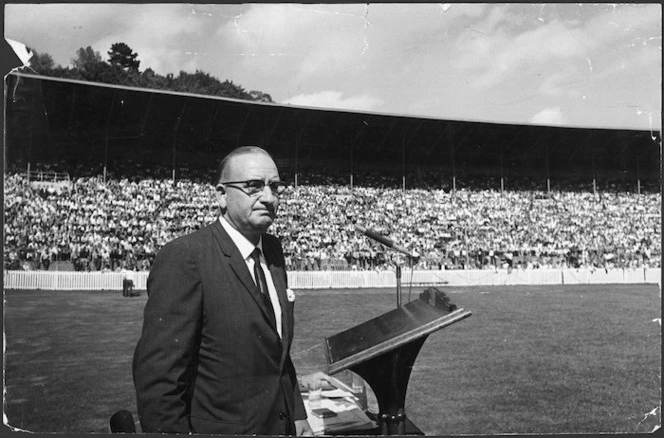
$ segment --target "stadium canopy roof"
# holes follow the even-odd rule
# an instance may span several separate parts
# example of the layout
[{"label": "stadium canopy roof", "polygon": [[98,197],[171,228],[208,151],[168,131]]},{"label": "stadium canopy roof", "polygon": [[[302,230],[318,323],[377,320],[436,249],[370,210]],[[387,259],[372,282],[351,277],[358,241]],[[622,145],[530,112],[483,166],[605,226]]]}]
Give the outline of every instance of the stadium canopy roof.
[{"label": "stadium canopy roof", "polygon": [[78,161],[91,160],[103,163],[113,159],[126,158],[169,164],[209,165],[238,145],[260,145],[271,151],[281,165],[295,172],[306,165],[323,163],[343,171],[365,168],[391,170],[404,173],[426,170],[439,170],[452,173],[499,175],[559,175],[572,173],[586,175],[604,172],[609,175],[633,178],[659,178],[661,156],[661,132],[505,124],[314,108],[256,102],[151,89],[135,88],[47,77],[22,73],[11,73],[6,80],[6,162],[45,162],[69,157]]}]

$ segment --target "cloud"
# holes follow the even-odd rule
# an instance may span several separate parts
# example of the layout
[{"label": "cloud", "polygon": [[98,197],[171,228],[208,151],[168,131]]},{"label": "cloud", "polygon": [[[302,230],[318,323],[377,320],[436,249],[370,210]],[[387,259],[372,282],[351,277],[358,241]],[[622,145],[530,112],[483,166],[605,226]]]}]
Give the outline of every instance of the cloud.
[{"label": "cloud", "polygon": [[201,32],[202,26],[192,6],[181,4],[141,5],[95,4],[49,4],[27,5],[8,5],[6,11],[6,35],[12,35],[40,53],[48,53],[52,55],[56,64],[69,65],[71,59],[75,57],[77,48],[90,46],[105,58],[112,43],[124,42],[140,55],[141,69],[149,67],[162,74],[180,71],[188,62],[181,58],[186,51],[195,51],[204,36]]},{"label": "cloud", "polygon": [[270,94],[276,101],[361,109],[439,117],[524,123],[532,118],[536,108],[565,108],[565,118],[571,123],[582,124],[586,121],[612,126],[625,119],[625,108],[632,112],[634,104],[644,111],[657,111],[661,106],[661,5],[519,4],[258,4],[197,5],[183,4],[109,4],[86,5],[68,4],[6,5],[5,36],[52,55],[57,63],[68,64],[78,48],[90,45],[105,57],[112,43],[123,41],[138,53],[142,70],[149,67],[161,74],[200,69],[222,80],[229,79],[249,90],[260,90]]},{"label": "cloud", "polygon": [[230,51],[241,55],[237,60],[244,69],[248,69],[262,75],[274,75],[275,69],[289,77],[291,81],[302,81],[312,78],[328,77],[345,71],[350,64],[356,63],[365,48],[363,35],[366,22],[364,18],[365,5],[302,5],[274,4],[272,5],[253,5],[249,9],[221,27],[214,38],[228,45]]},{"label": "cloud", "polygon": [[[438,4],[359,4],[335,5],[317,4],[307,5],[285,4],[254,5],[221,27],[215,37],[218,41],[228,45],[230,52],[238,54],[229,68],[239,71],[249,71],[263,83],[286,90],[285,95],[308,94],[327,89],[344,89],[357,94],[364,87],[372,87],[380,83],[399,81],[403,87],[404,78],[398,76],[414,73],[410,69],[419,70],[423,58],[447,41],[440,36],[448,30],[444,24],[475,16],[483,10],[484,5],[453,5],[444,12]],[[279,72],[281,82],[277,84],[273,78]]]},{"label": "cloud", "polygon": [[565,125],[567,122],[559,107],[554,107],[552,108],[546,108],[533,116],[530,120],[531,123],[539,125]]},{"label": "cloud", "polygon": [[584,55],[586,50],[575,35],[578,31],[567,28],[564,24],[557,22],[541,25],[534,29],[515,34],[511,27],[516,25],[513,20],[509,26],[500,28],[490,38],[475,35],[462,37],[460,44],[458,65],[467,70],[476,78],[474,82],[476,87],[481,89],[491,87],[506,79],[529,70],[538,65],[560,62],[564,59],[575,58]]},{"label": "cloud", "polygon": [[544,76],[538,90],[540,94],[549,96],[560,97],[566,95],[575,99],[580,96],[579,86],[587,84],[588,80],[584,80],[584,76],[575,65],[569,65],[563,69]]},{"label": "cloud", "polygon": [[383,102],[382,100],[368,95],[357,95],[344,98],[342,92],[330,90],[307,94],[301,94],[285,100],[281,103],[303,106],[351,110],[368,111],[374,110],[380,107]]},{"label": "cloud", "polygon": [[101,48],[103,56],[113,43],[124,42],[139,54],[142,69],[149,67],[161,74],[176,73],[182,70],[193,72],[198,67],[196,54],[200,50],[206,50],[203,28],[204,20],[196,16],[196,12],[186,5],[162,5],[158,8],[138,9],[134,12],[122,15],[129,24],[127,29],[120,31],[112,31],[97,41],[97,46]]},{"label": "cloud", "polygon": [[567,9],[565,14],[558,12],[557,5],[549,6],[552,17],[545,20],[533,15],[536,9],[531,9],[529,14],[521,16],[511,13],[508,7],[501,5],[500,13],[493,10],[483,19],[473,24],[471,32],[461,33],[455,42],[456,52],[456,66],[474,78],[475,88],[482,89],[492,87],[515,75],[536,67],[576,63],[592,70],[592,59],[600,58],[608,52],[616,52],[618,47],[629,44],[640,31],[657,24],[661,17],[661,8],[657,4],[650,10],[635,5],[605,9],[599,6],[585,8],[592,17],[582,22]]}]

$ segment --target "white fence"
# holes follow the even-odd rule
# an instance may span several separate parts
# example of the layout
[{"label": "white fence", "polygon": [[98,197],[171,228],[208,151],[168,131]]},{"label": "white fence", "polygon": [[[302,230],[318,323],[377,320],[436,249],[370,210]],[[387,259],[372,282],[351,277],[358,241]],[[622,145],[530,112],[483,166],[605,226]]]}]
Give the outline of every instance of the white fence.
[{"label": "white fence", "polygon": [[[661,283],[661,269],[641,269],[592,270],[588,269],[549,269],[527,270],[457,270],[425,271],[402,271],[402,284],[427,285],[474,286],[519,285],[601,284],[620,284]],[[325,288],[347,288],[392,287],[396,284],[396,274],[392,271],[377,272],[373,271],[317,271],[312,272],[288,272],[289,286],[294,289]]]},{"label": "white fence", "polygon": [[[404,286],[411,284],[418,286],[432,285],[469,286],[520,285],[602,284],[637,284],[650,283],[661,284],[661,268],[640,269],[593,270],[587,269],[492,270],[411,271],[403,269],[401,281]],[[55,271],[4,271],[3,289],[81,290],[121,290],[123,274],[112,272],[93,272],[87,273]],[[294,289],[345,288],[371,288],[394,287],[396,283],[395,271],[309,271],[309,272],[288,272],[289,286]],[[138,290],[146,290],[147,272],[132,272],[127,275],[134,281],[134,288]]]},{"label": "white fence", "polygon": [[[122,290],[122,286],[123,274],[114,272],[78,272],[56,271],[5,271],[4,275],[3,284],[4,289],[31,289],[54,290]],[[134,282],[134,289],[145,290],[146,288],[147,272],[133,272],[128,275]]]}]

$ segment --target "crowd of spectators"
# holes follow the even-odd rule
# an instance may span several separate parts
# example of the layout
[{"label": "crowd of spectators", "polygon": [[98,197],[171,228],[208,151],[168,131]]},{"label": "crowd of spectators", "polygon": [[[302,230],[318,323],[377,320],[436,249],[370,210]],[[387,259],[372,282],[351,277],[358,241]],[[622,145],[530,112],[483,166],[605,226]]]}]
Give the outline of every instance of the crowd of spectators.
[{"label": "crowd of spectators", "polygon": [[[316,270],[325,269],[372,270],[393,269],[396,264],[422,269],[505,269],[563,267],[612,268],[661,267],[661,196],[658,189],[640,194],[616,185],[603,185],[596,194],[587,186],[570,191],[557,185],[551,193],[529,180],[511,181],[511,189],[500,191],[500,183],[459,178],[456,190],[451,190],[449,179],[434,174],[425,176],[426,184],[403,190],[401,180],[378,172],[366,172],[356,179],[362,183],[350,187],[347,175],[341,173],[309,171],[300,175],[298,187],[291,186],[283,197],[278,218],[270,231],[282,239],[288,270]],[[31,188],[24,172],[6,172],[4,183],[4,269],[47,269],[55,261],[69,261],[79,271],[118,270],[148,270],[161,246],[176,237],[193,231],[215,220],[219,214],[212,186],[204,180],[209,176],[188,174],[174,184],[165,174],[148,168],[135,169],[130,179],[109,173],[105,182],[99,174],[79,172],[72,180],[70,191],[38,190]],[[374,229],[390,238],[417,256],[411,261],[356,232],[355,224]],[[418,186],[418,180],[407,180],[407,187]]]}]

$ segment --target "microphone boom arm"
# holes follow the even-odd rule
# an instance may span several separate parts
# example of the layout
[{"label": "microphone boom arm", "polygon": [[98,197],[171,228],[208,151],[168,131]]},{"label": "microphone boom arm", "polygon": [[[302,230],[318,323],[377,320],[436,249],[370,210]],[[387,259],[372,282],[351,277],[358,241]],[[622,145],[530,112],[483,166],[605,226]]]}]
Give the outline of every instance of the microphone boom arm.
[{"label": "microphone boom arm", "polygon": [[366,228],[355,224],[355,229],[363,234],[368,237],[386,246],[404,254],[410,258],[414,258],[414,256],[404,248],[400,246],[395,244],[392,240],[381,234],[371,229]]}]

